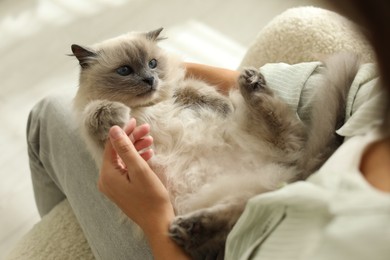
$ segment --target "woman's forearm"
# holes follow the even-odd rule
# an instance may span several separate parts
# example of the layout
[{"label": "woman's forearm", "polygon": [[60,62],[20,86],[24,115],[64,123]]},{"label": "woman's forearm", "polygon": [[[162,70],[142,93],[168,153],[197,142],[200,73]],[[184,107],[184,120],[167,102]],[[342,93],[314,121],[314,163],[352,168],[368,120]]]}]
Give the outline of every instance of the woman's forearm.
[{"label": "woman's forearm", "polygon": [[143,230],[150,246],[155,260],[168,260],[175,259],[182,260],[191,259],[182,248],[178,245],[169,237],[168,232],[170,224],[174,220],[175,214],[173,208],[171,204],[167,205],[162,208],[165,210],[158,210],[160,216],[155,216],[151,218],[145,223],[141,227]]},{"label": "woman's forearm", "polygon": [[151,248],[153,256],[155,260],[172,260],[170,259],[184,260],[191,259],[190,256],[185,253],[183,249],[176,244],[168,235],[168,226],[163,232],[156,231],[151,234],[147,235],[147,239]]},{"label": "woman's forearm", "polygon": [[218,90],[225,94],[227,94],[231,88],[236,87],[237,83],[237,79],[239,75],[239,71],[232,70],[216,67],[200,64],[194,63],[185,63],[186,71],[186,76],[200,79],[205,81],[212,85],[216,86]]}]

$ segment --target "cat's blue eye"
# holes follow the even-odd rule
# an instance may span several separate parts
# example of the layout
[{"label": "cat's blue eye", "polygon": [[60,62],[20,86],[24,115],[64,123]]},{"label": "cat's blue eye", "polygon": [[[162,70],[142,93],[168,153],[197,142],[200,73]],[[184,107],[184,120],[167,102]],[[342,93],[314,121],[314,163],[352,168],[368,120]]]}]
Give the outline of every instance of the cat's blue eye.
[{"label": "cat's blue eye", "polygon": [[148,64],[151,69],[153,69],[157,67],[157,60],[155,59],[153,59],[149,61],[149,64]]},{"label": "cat's blue eye", "polygon": [[116,70],[117,73],[122,76],[126,76],[130,75],[133,71],[132,68],[126,65],[124,66],[122,66],[117,69]]}]

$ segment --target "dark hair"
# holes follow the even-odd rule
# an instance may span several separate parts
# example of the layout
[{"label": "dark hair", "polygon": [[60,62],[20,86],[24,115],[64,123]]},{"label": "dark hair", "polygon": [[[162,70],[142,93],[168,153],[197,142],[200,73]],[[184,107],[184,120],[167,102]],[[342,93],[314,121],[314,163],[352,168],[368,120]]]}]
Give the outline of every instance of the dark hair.
[{"label": "dark hair", "polygon": [[342,14],[348,17],[359,25],[361,26],[362,31],[370,42],[376,54],[376,56],[380,74],[382,87],[385,88],[387,96],[387,103],[385,108],[383,129],[386,134],[390,134],[390,56],[390,1],[386,0],[345,0],[341,1],[337,0],[327,0]]}]

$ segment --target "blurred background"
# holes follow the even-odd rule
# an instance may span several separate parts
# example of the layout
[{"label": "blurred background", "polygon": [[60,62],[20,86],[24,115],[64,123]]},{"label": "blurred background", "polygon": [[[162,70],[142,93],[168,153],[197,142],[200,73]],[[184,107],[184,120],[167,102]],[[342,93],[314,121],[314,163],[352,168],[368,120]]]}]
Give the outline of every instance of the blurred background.
[{"label": "blurred background", "polygon": [[161,43],[163,47],[179,54],[186,60],[233,69],[237,68],[246,50],[262,27],[274,17],[290,7],[312,5],[327,8],[323,0],[215,0],[201,1],[177,0],[0,0],[0,148],[0,259],[2,259],[17,241],[40,219],[36,209],[29,172],[25,131],[28,114],[33,105],[45,96],[55,92],[75,91],[77,87],[79,65],[74,57],[67,56],[70,52],[70,45],[74,43],[88,45],[130,31],[148,31],[161,27],[165,27],[164,34],[168,39]]}]

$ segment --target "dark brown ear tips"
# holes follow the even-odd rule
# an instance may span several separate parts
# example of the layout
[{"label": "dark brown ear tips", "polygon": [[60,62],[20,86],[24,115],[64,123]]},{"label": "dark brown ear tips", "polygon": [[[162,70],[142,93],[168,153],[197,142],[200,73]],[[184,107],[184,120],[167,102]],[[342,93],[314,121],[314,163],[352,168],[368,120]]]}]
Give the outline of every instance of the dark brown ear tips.
[{"label": "dark brown ear tips", "polygon": [[90,64],[90,63],[97,54],[93,51],[87,48],[76,44],[72,44],[71,47],[72,52],[75,57],[79,60],[79,63],[82,68],[87,68]]},{"label": "dark brown ear tips", "polygon": [[151,40],[153,41],[157,41],[165,39],[165,37],[159,37],[159,36],[163,29],[163,27],[161,27],[157,29],[146,33],[146,37]]}]

